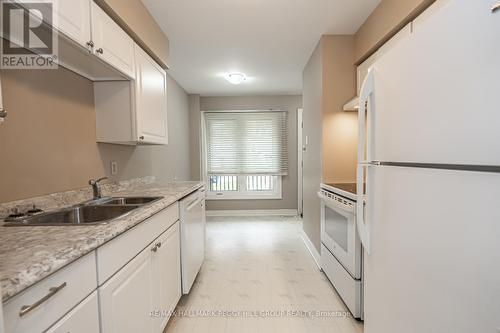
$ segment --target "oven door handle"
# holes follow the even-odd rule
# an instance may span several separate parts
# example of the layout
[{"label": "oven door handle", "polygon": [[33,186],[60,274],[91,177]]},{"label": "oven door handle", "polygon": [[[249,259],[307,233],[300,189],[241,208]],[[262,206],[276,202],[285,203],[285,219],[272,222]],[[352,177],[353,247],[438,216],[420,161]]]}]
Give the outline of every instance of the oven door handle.
[{"label": "oven door handle", "polygon": [[352,215],[353,214],[355,214],[356,207],[354,206],[351,207],[353,208],[348,208],[332,199],[326,196],[319,191],[320,192],[317,192],[318,197],[328,205],[331,207],[335,207],[336,208]]}]

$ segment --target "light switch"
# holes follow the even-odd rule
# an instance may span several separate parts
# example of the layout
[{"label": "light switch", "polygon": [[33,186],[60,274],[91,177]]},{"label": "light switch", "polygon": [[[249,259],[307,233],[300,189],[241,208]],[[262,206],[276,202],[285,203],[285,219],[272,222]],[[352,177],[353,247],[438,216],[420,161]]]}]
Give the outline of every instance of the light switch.
[{"label": "light switch", "polygon": [[115,161],[111,161],[110,165],[111,167],[111,175],[116,175],[118,172],[118,163]]}]

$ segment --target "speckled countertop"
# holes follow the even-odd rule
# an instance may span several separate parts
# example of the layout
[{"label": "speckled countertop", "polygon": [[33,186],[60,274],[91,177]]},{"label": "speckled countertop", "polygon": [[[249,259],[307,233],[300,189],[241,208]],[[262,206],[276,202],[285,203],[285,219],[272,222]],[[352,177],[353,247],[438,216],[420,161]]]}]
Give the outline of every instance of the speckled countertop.
[{"label": "speckled countertop", "polygon": [[[0,227],[0,281],[2,292],[2,301],[4,302],[46,277],[128,230],[164,208],[169,206],[204,185],[200,182],[178,182],[161,185],[153,183],[149,179],[145,181],[115,184],[104,188],[104,195],[123,196],[163,196],[163,199],[139,208],[126,215],[107,224],[87,226],[50,226]],[[62,208],[90,199],[92,193],[87,189],[73,191],[0,205],[0,213],[17,206],[27,205],[36,202],[38,206],[47,210]]]}]

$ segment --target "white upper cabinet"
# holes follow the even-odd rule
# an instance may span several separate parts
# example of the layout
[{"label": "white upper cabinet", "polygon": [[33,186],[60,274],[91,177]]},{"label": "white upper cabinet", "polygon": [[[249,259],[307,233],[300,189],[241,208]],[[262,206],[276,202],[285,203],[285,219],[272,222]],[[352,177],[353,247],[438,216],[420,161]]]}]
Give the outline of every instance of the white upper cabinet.
[{"label": "white upper cabinet", "polygon": [[58,30],[71,39],[81,45],[87,48],[91,42],[91,25],[90,10],[91,0],[57,0],[55,3],[54,10],[57,20],[56,24]]},{"label": "white upper cabinet", "polygon": [[371,66],[379,59],[389,50],[395,46],[398,42],[407,37],[411,35],[412,24],[410,23],[403,28],[395,35],[383,45],[372,55],[361,64],[357,67],[357,91],[359,95],[363,82],[366,77]]},{"label": "white upper cabinet", "polygon": [[166,72],[148,55],[136,44],[135,51],[136,60],[135,73],[136,79],[128,82],[94,82],[94,93],[96,113],[96,138],[98,142],[132,145],[143,144],[168,144],[167,107],[167,81]]},{"label": "white upper cabinet", "polygon": [[409,23],[377,50],[376,55],[377,53],[377,59],[381,57],[401,41],[411,36],[412,30],[412,23]]},{"label": "white upper cabinet", "polygon": [[368,73],[369,68],[374,64],[377,58],[377,53],[375,53],[372,55],[357,67],[357,93],[359,97],[359,95],[361,88],[362,85]]},{"label": "white upper cabinet", "polygon": [[119,70],[130,78],[135,79],[134,42],[132,38],[111,19],[99,6],[92,2],[91,5],[91,16],[92,38],[94,46],[93,51],[96,55],[107,63]]},{"label": "white upper cabinet", "polygon": [[166,72],[144,51],[140,47],[136,45],[136,79],[135,88],[137,132],[139,142],[143,142],[161,144],[168,144],[167,114],[167,83]]}]

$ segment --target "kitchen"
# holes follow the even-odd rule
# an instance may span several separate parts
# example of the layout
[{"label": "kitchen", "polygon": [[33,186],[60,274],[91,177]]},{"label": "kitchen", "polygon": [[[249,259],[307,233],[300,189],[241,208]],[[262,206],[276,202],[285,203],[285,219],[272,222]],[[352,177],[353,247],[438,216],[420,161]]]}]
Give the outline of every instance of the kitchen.
[{"label": "kitchen", "polygon": [[285,332],[499,332],[500,271],[493,265],[499,259],[498,162],[496,151],[498,116],[493,112],[500,74],[499,58],[500,6],[493,0],[380,1],[370,0],[349,3],[341,1],[297,2],[284,14],[285,3],[195,3],[176,1],[59,0],[2,2],[2,57],[54,59],[58,69],[42,61],[40,68],[12,68],[4,61],[0,73],[0,182],[0,277],[2,293],[0,332]]}]

